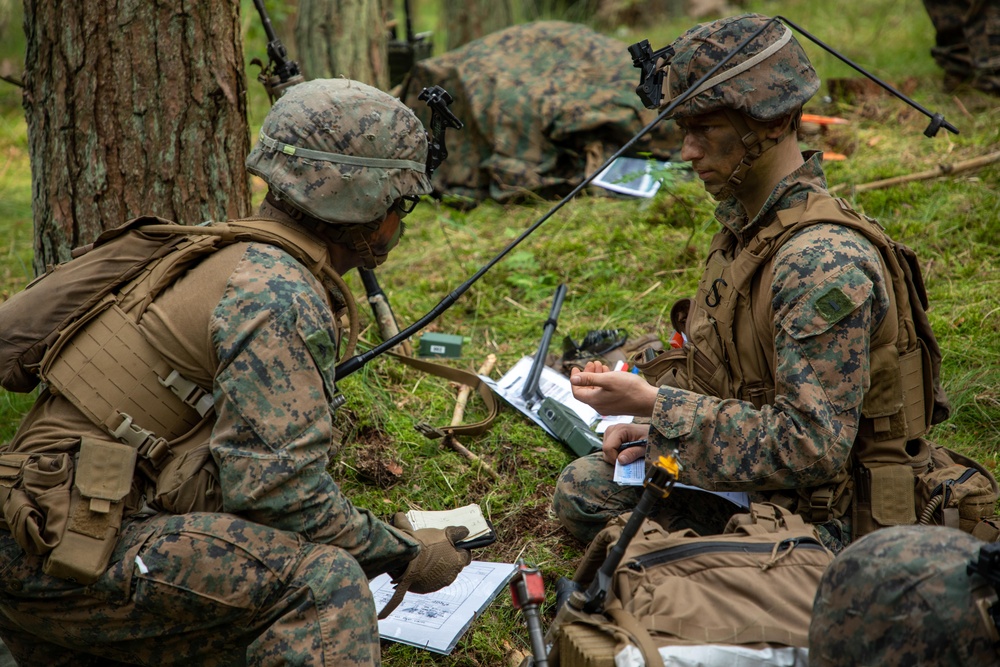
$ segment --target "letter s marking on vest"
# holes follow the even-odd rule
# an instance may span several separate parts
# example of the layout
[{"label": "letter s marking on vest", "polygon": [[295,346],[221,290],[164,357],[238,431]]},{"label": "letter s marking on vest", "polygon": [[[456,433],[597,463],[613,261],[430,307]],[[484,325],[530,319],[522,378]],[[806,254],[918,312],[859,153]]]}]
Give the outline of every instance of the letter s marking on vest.
[{"label": "letter s marking on vest", "polygon": [[709,295],[706,295],[705,302],[708,307],[713,308],[721,303],[721,295],[718,286],[720,282],[724,287],[728,287],[728,283],[722,278],[717,278],[713,281]]}]

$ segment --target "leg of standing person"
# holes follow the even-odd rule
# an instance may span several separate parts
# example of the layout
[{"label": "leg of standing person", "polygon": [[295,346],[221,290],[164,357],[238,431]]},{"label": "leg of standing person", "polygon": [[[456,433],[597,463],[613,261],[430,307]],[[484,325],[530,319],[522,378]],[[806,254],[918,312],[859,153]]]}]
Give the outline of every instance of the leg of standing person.
[{"label": "leg of standing person", "polygon": [[976,89],[995,95],[1000,95],[1000,3],[995,0],[973,0],[965,26],[965,34],[974,71],[972,84]]},{"label": "leg of standing person", "polygon": [[935,45],[931,50],[932,57],[944,71],[944,83],[946,90],[952,90],[956,87],[972,80],[974,72],[969,45],[966,40],[965,26],[970,10],[970,0],[923,0],[925,8],[935,29]]}]

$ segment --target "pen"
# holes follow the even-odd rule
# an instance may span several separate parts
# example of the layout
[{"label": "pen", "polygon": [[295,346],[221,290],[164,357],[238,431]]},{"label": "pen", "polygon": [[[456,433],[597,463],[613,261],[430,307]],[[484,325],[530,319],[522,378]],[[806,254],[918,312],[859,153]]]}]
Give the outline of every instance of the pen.
[{"label": "pen", "polygon": [[633,447],[647,444],[647,439],[640,439],[638,440],[625,442],[620,445],[618,451],[619,453],[629,448]]}]

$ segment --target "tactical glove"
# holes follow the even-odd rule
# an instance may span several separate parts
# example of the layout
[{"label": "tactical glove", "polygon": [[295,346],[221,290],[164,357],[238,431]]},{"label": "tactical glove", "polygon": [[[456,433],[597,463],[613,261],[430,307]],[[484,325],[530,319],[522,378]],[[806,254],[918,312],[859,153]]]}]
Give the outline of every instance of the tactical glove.
[{"label": "tactical glove", "polygon": [[417,555],[411,560],[402,574],[393,578],[395,589],[393,596],[379,614],[378,619],[384,619],[399,605],[407,591],[422,594],[433,592],[451,584],[463,568],[471,562],[471,551],[455,547],[455,543],[465,538],[470,533],[466,527],[452,526],[445,529],[435,529],[427,528],[414,530],[403,513],[397,513],[392,521],[394,526],[414,539],[421,545]]}]

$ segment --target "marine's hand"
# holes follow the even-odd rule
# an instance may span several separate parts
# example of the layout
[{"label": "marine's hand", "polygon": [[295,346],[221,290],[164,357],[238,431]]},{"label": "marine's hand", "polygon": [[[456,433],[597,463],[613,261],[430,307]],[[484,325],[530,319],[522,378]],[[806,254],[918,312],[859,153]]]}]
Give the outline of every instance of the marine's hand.
[{"label": "marine's hand", "polygon": [[428,528],[413,530],[403,513],[397,513],[393,520],[393,524],[420,544],[420,549],[416,556],[411,560],[403,574],[395,578],[396,590],[393,597],[379,614],[379,618],[384,618],[398,605],[406,591],[422,594],[433,592],[451,584],[465,566],[471,562],[472,558],[470,551],[456,547],[455,544],[468,536],[469,532],[467,527],[453,526],[443,529],[434,529]]},{"label": "marine's hand", "polygon": [[614,424],[604,432],[602,448],[603,458],[608,464],[614,464],[616,460],[625,465],[645,456],[646,445],[637,445],[620,452],[620,448],[623,443],[647,439],[649,431],[649,424]]},{"label": "marine's hand", "polygon": [[570,378],[572,391],[575,398],[589,405],[602,415],[626,415],[647,417],[652,414],[658,390],[640,376],[629,372],[614,372],[604,365],[591,362],[586,365],[583,371],[572,369]]}]

